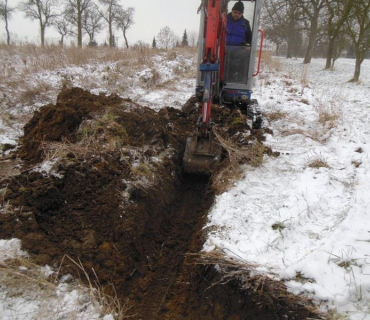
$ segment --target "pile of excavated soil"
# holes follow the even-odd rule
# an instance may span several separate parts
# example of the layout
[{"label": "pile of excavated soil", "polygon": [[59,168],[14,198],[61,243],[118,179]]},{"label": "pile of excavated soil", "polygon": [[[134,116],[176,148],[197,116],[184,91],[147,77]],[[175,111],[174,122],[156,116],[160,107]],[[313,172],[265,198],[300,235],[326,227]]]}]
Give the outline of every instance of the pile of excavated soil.
[{"label": "pile of excavated soil", "polygon": [[[183,111],[165,107],[158,113],[116,96],[95,95],[77,88],[60,92],[56,104],[42,107],[25,126],[20,148],[15,155],[24,162],[20,174],[0,180],[0,191],[7,206],[0,215],[0,238],[20,238],[23,246],[37,263],[59,266],[65,254],[82,263],[88,273],[94,271],[102,283],[111,283],[121,299],[133,306],[127,313],[137,319],[304,319],[310,314],[302,307],[278,301],[267,304],[250,291],[240,289],[237,280],[209,287],[220,278],[213,267],[197,266],[185,257],[188,252],[199,253],[203,243],[203,228],[207,213],[214,200],[214,192],[210,190],[208,177],[185,176],[182,171],[182,160],[187,136],[191,135],[200,110],[195,100],[190,98]],[[263,139],[263,130],[250,130],[239,111],[215,106],[212,117],[219,127],[235,143],[246,144]],[[71,264],[65,261],[62,268],[63,272],[79,273]]]}]

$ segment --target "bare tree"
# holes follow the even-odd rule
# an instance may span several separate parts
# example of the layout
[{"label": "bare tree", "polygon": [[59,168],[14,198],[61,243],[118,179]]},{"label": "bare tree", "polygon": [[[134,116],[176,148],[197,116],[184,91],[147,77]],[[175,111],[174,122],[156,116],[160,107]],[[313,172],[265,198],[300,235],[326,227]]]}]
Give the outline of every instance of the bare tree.
[{"label": "bare tree", "polygon": [[192,47],[196,47],[198,42],[198,33],[195,31],[190,31],[188,35],[189,43],[190,46]]},{"label": "bare tree", "polygon": [[163,28],[162,28],[158,34],[157,37],[157,41],[158,47],[167,49],[172,47],[175,46],[177,39],[177,38],[174,32],[167,26]]},{"label": "bare tree", "polygon": [[129,46],[127,38],[127,31],[134,23],[134,18],[133,20],[134,12],[134,8],[129,8],[125,10],[123,9],[118,10],[115,20],[117,27],[118,28],[122,30],[123,36],[125,40],[125,44],[128,49],[130,47]]},{"label": "bare tree", "polygon": [[337,59],[342,55],[343,50],[349,47],[351,43],[351,40],[348,35],[345,29],[345,27],[342,27],[342,28],[338,34],[334,42],[334,44],[332,56],[332,63],[331,68],[333,68]]},{"label": "bare tree", "polygon": [[353,13],[346,22],[347,27],[347,31],[352,40],[354,46],[356,58],[355,70],[352,82],[358,82],[360,77],[361,65],[370,49],[370,0],[356,0],[353,9]]},{"label": "bare tree", "polygon": [[264,2],[264,9],[262,12],[262,26],[265,34],[269,41],[273,42],[276,46],[276,55],[280,55],[279,54],[280,45],[285,41],[284,32],[284,28],[281,22],[280,16],[276,13],[276,7],[272,1],[273,0],[268,0]]},{"label": "bare tree", "polygon": [[40,26],[41,44],[43,47],[45,44],[45,31],[48,26],[51,25],[52,19],[58,16],[57,8],[58,10],[57,1],[55,0],[26,0],[21,2],[19,6],[20,10],[25,12],[26,16],[27,17],[33,20],[38,20]]},{"label": "bare tree", "polygon": [[70,23],[62,16],[61,16],[53,20],[52,24],[59,34],[60,36],[59,44],[62,46],[64,45],[64,38],[68,35],[74,34],[72,32]]},{"label": "bare tree", "polygon": [[288,47],[287,52],[287,58],[297,56],[302,44],[302,29],[301,23],[302,11],[298,4],[298,0],[266,0],[263,20],[267,38],[279,46],[282,41],[281,40],[285,41]]},{"label": "bare tree", "polygon": [[306,50],[304,61],[303,63],[306,64],[310,63],[312,58],[318,31],[320,13],[326,4],[326,0],[299,0],[299,5],[303,13],[305,18],[308,18],[309,22],[309,26],[308,28],[309,32],[308,39],[308,44]]},{"label": "bare tree", "polygon": [[12,14],[15,10],[15,8],[10,8],[8,5],[8,0],[5,0],[5,2],[1,1],[0,4],[0,19],[4,20],[5,24],[5,27],[7,35],[7,45],[10,45],[10,36],[8,20],[11,19]]},{"label": "bare tree", "polygon": [[96,44],[95,37],[96,34],[100,32],[103,28],[102,20],[102,16],[96,4],[94,3],[84,11],[82,19],[82,27],[86,32],[89,36],[90,42],[89,40],[89,45],[93,45]]},{"label": "bare tree", "polygon": [[103,19],[107,22],[108,26],[109,36],[109,46],[112,47],[115,45],[115,39],[113,29],[113,25],[117,17],[120,10],[123,10],[122,6],[118,3],[118,0],[99,0],[99,2],[107,9],[103,12],[102,10],[101,12]]},{"label": "bare tree", "polygon": [[328,45],[325,69],[330,69],[332,66],[332,61],[336,38],[337,38],[340,32],[352,9],[354,2],[353,0],[326,0],[326,6],[328,10],[329,14],[327,27],[328,41],[329,41]]},{"label": "bare tree", "polygon": [[83,30],[82,25],[83,15],[86,10],[93,4],[92,0],[66,0],[66,8],[65,12],[66,14],[66,18],[71,24],[75,26],[77,30],[76,35],[77,33],[77,46],[82,47]]}]

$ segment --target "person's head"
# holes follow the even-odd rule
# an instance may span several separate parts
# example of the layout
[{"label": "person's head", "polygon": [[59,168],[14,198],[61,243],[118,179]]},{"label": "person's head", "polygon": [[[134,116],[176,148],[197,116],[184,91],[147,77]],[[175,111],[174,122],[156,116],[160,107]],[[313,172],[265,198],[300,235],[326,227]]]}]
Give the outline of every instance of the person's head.
[{"label": "person's head", "polygon": [[240,20],[238,19],[242,18],[244,11],[244,6],[242,2],[240,1],[239,1],[233,6],[232,11],[232,18],[235,20]]}]

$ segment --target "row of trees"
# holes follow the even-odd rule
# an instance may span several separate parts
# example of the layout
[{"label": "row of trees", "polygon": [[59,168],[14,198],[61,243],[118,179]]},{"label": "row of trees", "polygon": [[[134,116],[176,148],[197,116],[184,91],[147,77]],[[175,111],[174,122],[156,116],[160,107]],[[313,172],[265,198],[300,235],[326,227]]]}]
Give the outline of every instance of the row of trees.
[{"label": "row of trees", "polygon": [[[9,21],[16,10],[22,11],[29,18],[37,21],[40,29],[41,45],[45,46],[45,32],[47,28],[52,27],[60,34],[60,44],[63,44],[67,35],[75,38],[78,46],[82,47],[82,39],[87,34],[89,38],[89,45],[97,45],[95,38],[104,28],[108,28],[108,46],[116,46],[115,30],[121,30],[123,35],[126,47],[129,47],[127,36],[127,30],[134,24],[134,8],[129,8],[125,9],[119,4],[119,0],[92,0],[24,0],[16,7],[10,7],[7,0],[0,0],[0,17],[5,23],[5,27],[7,35],[7,43],[10,44],[10,38]],[[194,31],[188,35],[186,29],[181,39],[167,26],[160,30],[157,36],[153,38],[152,47],[166,48],[177,47],[196,46],[197,40],[197,35]],[[138,45],[148,45],[139,40]],[[62,6],[59,5],[63,1]]]},{"label": "row of trees", "polygon": [[47,28],[54,27],[60,36],[60,42],[62,45],[66,36],[76,36],[77,44],[81,48],[83,37],[86,33],[89,37],[89,45],[96,45],[95,36],[106,27],[108,28],[108,42],[109,46],[115,46],[115,38],[114,31],[119,29],[122,33],[125,41],[126,47],[128,47],[127,30],[134,24],[134,8],[130,8],[124,9],[118,0],[98,0],[95,2],[92,0],[24,0],[16,7],[10,7],[7,0],[0,0],[0,18],[5,22],[7,37],[7,43],[10,44],[9,20],[12,18],[12,14],[17,10],[24,12],[25,16],[38,22],[40,30],[41,46],[45,46],[45,32]]},{"label": "row of trees", "polygon": [[166,27],[162,28],[158,34],[157,37],[158,38],[154,37],[152,43],[152,48],[162,48],[167,49],[173,47],[190,47],[188,46],[194,47],[197,45],[198,37],[196,33],[192,32],[188,35],[186,28],[181,39],[181,41],[178,37],[167,25]]},{"label": "row of trees", "polygon": [[358,81],[360,75],[361,65],[370,50],[370,0],[265,0],[262,18],[264,30],[268,39],[275,43],[278,51],[282,44],[286,44],[287,48],[287,57],[297,56],[304,47],[304,63],[310,63],[314,54],[320,50],[325,51],[326,61],[326,69],[332,68],[336,60],[344,49],[352,48],[356,59],[356,64],[353,81]]}]

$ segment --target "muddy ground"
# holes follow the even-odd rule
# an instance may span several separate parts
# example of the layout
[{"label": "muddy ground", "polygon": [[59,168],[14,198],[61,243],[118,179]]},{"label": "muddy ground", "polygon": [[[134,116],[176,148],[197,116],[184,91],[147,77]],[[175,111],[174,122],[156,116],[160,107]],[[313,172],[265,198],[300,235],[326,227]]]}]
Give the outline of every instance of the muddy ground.
[{"label": "muddy ground", "polygon": [[[71,88],[60,93],[56,104],[43,106],[27,124],[18,149],[1,162],[9,167],[9,159],[18,164],[15,171],[1,170],[0,191],[3,197],[0,218],[0,239],[16,237],[22,240],[23,247],[37,263],[59,266],[65,255],[80,261],[91,276],[94,270],[100,281],[131,306],[127,313],[135,319],[305,319],[313,314],[300,304],[279,298],[282,295],[266,295],[242,287],[243,278],[234,278],[225,283],[212,264],[201,263],[190,254],[201,250],[204,239],[203,227],[215,193],[209,177],[189,176],[182,171],[182,160],[187,136],[191,135],[200,110],[195,100],[190,98],[182,110],[164,108],[158,113],[117,96],[94,95],[79,88]],[[214,107],[212,117],[225,137],[239,145],[250,145],[258,142],[263,143],[264,135],[272,132],[265,130],[251,130],[246,124],[245,115],[238,110]],[[66,258],[63,264],[63,272],[80,273]],[[220,168],[229,164],[226,155]],[[265,152],[271,154],[267,147]]]}]

